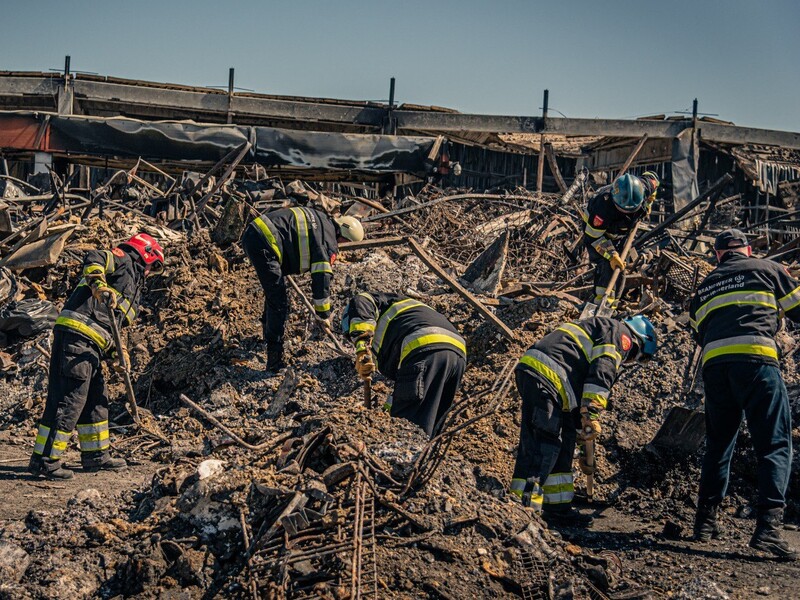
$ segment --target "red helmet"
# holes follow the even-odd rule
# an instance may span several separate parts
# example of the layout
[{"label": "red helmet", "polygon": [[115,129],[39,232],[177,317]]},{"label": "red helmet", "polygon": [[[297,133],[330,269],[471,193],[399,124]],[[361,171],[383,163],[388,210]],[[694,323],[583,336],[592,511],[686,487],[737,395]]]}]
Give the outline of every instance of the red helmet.
[{"label": "red helmet", "polygon": [[164,253],[162,248],[158,242],[151,236],[145,233],[138,233],[131,238],[126,242],[120,244],[120,247],[126,246],[136,251],[149,269],[151,274],[158,274],[163,272],[164,268]]}]

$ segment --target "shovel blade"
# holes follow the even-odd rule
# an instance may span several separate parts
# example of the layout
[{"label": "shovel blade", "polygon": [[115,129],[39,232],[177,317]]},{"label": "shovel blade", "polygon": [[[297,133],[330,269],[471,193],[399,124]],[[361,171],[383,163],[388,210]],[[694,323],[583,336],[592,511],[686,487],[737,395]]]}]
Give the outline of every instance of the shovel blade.
[{"label": "shovel blade", "polygon": [[703,412],[679,406],[673,406],[669,410],[663,423],[651,443],[652,446],[663,449],[676,450],[691,454],[699,449],[705,438],[705,416]]},{"label": "shovel blade", "polygon": [[593,303],[587,302],[584,306],[580,315],[579,320],[587,319],[593,317],[597,315],[598,305]]}]

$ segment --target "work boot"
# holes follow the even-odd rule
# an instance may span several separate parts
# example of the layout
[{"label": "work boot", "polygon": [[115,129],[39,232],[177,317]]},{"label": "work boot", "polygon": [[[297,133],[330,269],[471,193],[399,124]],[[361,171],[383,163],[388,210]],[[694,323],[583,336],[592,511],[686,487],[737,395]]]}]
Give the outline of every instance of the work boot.
[{"label": "work boot", "polygon": [[695,541],[706,542],[712,539],[717,539],[720,534],[720,529],[717,520],[718,505],[706,505],[700,504],[696,513],[694,525],[694,534],[693,538]]},{"label": "work boot", "polygon": [[782,509],[777,508],[759,512],[755,531],[749,543],[749,547],[759,550],[771,553],[778,557],[790,560],[797,560],[799,556],[797,550],[789,546],[788,542],[781,537],[780,531],[782,527]]},{"label": "work boot", "polygon": [[275,375],[275,374],[286,366],[284,359],[283,344],[279,342],[280,343],[267,342],[267,361],[266,368],[267,374]]},{"label": "work boot", "polygon": [[62,461],[45,461],[39,454],[33,454],[28,465],[28,472],[35,476],[43,476],[48,479],[61,480],[67,480],[73,478],[73,471],[64,467]]},{"label": "work boot", "polygon": [[593,523],[593,517],[581,513],[570,505],[568,505],[564,508],[544,508],[542,512],[542,517],[548,525],[549,529],[570,528],[589,528]]},{"label": "work boot", "polygon": [[102,470],[120,470],[127,467],[127,463],[124,459],[111,457],[110,454],[104,454],[101,458],[87,459],[82,458],[82,467],[85,472],[96,472]]}]

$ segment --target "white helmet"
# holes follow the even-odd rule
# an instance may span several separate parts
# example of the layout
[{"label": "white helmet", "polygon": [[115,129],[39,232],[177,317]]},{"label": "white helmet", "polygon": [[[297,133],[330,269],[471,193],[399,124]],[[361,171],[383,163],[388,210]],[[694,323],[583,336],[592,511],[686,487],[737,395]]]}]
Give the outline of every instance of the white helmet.
[{"label": "white helmet", "polygon": [[335,220],[340,229],[341,236],[351,241],[356,242],[364,240],[364,230],[360,221],[353,217],[349,216],[340,216],[333,219]]}]

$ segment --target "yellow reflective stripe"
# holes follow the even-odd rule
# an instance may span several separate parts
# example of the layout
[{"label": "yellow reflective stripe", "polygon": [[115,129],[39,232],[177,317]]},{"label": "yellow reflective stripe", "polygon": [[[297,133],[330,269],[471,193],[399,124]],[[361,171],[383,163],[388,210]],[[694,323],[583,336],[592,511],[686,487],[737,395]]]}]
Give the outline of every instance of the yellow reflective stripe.
[{"label": "yellow reflective stripe", "polygon": [[[534,483],[530,498],[531,507],[538,512],[542,510],[542,506],[544,498],[541,487]],[[522,500],[525,494],[525,488],[528,482],[524,479],[516,478],[512,480],[509,491],[513,494],[517,496]]]},{"label": "yellow reflective stripe", "polygon": [[764,345],[743,343],[739,344],[733,343],[734,344],[723,345],[712,349],[704,350],[702,358],[703,365],[709,360],[720,356],[734,354],[740,354],[762,356],[778,360],[778,353],[775,347]]},{"label": "yellow reflective stripe", "polygon": [[791,292],[778,300],[778,302],[783,310],[787,312],[795,308],[800,305],[800,286]]},{"label": "yellow reflective stripe", "polygon": [[302,208],[291,208],[290,210],[294,216],[296,229],[298,236],[298,250],[300,270],[301,273],[308,271],[310,267],[310,256],[309,233],[306,215]]},{"label": "yellow reflective stripe", "polygon": [[318,262],[312,263],[311,268],[311,273],[333,273],[333,269],[329,262],[322,261]]},{"label": "yellow reflective stripe", "polygon": [[571,502],[574,497],[574,478],[572,473],[552,473],[546,479],[542,487],[544,499],[544,504],[562,504]]},{"label": "yellow reflective stripe", "polygon": [[603,344],[595,346],[592,350],[592,356],[591,361],[596,360],[603,356],[608,356],[614,359],[614,360],[618,368],[622,361],[622,357],[614,344]]},{"label": "yellow reflective stripe", "polygon": [[579,345],[588,361],[592,353],[593,343],[587,332],[579,326],[573,323],[566,323],[557,329],[567,334]]},{"label": "yellow reflective stripe", "polygon": [[331,307],[330,298],[326,298],[320,300],[314,299],[313,302],[314,308],[316,312],[323,312],[330,311]]},{"label": "yellow reflective stripe", "polygon": [[109,430],[107,429],[99,432],[79,434],[78,437],[82,445],[84,442],[99,441],[109,439]]},{"label": "yellow reflective stripe", "polygon": [[602,236],[606,233],[606,229],[600,229],[594,228],[587,220],[585,228],[584,233],[593,238],[598,238]]},{"label": "yellow reflective stripe", "polygon": [[[110,341],[105,338],[90,326],[76,319],[66,316],[62,313],[56,320],[55,325],[60,325],[71,329],[87,337],[95,343],[101,350],[107,350],[110,346]],[[73,312],[71,311],[63,311],[66,312]]]},{"label": "yellow reflective stripe", "polygon": [[273,250],[280,264],[282,262],[282,254],[280,248],[274,235],[267,223],[265,218],[257,217],[253,222],[262,234],[265,239]]},{"label": "yellow reflective stripe", "polygon": [[531,368],[540,374],[553,384],[562,401],[562,407],[571,410],[570,403],[565,387],[561,380],[558,376],[555,371],[535,358],[526,354],[520,358],[520,362]]},{"label": "yellow reflective stripe", "polygon": [[105,273],[104,267],[96,264],[90,264],[83,269],[83,275],[89,275],[93,273]]},{"label": "yellow reflective stripe", "polygon": [[37,434],[35,440],[34,453],[39,454],[43,454],[45,445],[50,432],[50,428],[41,424],[38,425]]},{"label": "yellow reflective stripe", "polygon": [[718,295],[712,298],[698,308],[695,314],[695,319],[698,327],[707,316],[713,311],[723,307],[741,305],[754,305],[777,309],[776,299],[773,293],[764,291],[754,290],[742,290]]},{"label": "yellow reflective stripe", "polygon": [[60,454],[64,452],[67,446],[70,437],[70,433],[59,430],[57,430],[52,447],[51,456],[52,457],[56,455],[56,453]]},{"label": "yellow reflective stripe", "polygon": [[405,311],[417,307],[423,307],[427,305],[412,299],[407,299],[395,303],[379,318],[372,346],[373,351],[378,354],[382,345],[388,326],[395,317]]},{"label": "yellow reflective stripe", "polygon": [[114,271],[114,259],[112,251],[104,251],[106,257],[105,264],[105,272],[108,273]]},{"label": "yellow reflective stripe", "polygon": [[413,351],[426,345],[439,344],[447,344],[454,347],[466,357],[466,347],[464,339],[460,336],[443,328],[437,327],[424,327],[404,338],[401,344],[401,352],[398,366],[402,365],[405,358]]},{"label": "yellow reflective stripe", "polygon": [[355,320],[351,320],[349,327],[348,333],[365,332],[371,333],[374,332],[376,326],[374,321],[369,321],[355,322]]}]

